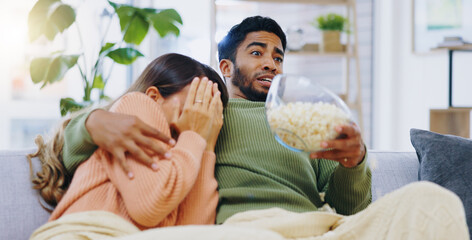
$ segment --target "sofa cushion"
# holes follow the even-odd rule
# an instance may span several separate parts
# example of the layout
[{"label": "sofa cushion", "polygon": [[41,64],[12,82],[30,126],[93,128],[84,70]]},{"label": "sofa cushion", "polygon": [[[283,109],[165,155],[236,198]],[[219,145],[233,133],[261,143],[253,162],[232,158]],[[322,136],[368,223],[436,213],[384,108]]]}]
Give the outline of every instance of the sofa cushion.
[{"label": "sofa cushion", "polygon": [[419,180],[427,180],[438,184],[452,191],[458,195],[463,202],[466,213],[467,222],[469,226],[469,232],[472,237],[472,179],[470,174],[472,170],[472,140],[456,136],[439,134],[428,131],[416,129],[411,129],[410,132],[411,141],[417,153],[420,162],[419,175]]},{"label": "sofa cushion", "polygon": [[[27,239],[36,228],[47,222],[50,214],[40,206],[39,199],[39,195],[37,191],[32,188],[30,177],[29,165],[25,155],[33,151],[33,149],[27,150],[5,151],[0,151],[0,175],[2,179],[0,186],[0,201],[1,205],[0,218],[0,239],[20,240]],[[39,160],[33,161],[36,170],[39,169]]]}]

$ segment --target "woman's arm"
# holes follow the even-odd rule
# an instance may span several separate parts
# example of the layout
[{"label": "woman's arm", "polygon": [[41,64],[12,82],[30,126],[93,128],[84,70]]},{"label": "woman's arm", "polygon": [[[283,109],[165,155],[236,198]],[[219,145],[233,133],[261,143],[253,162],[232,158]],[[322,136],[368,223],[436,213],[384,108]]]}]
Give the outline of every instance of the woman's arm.
[{"label": "woman's arm", "polygon": [[192,188],[197,178],[200,168],[203,151],[206,145],[204,139],[194,132],[190,131],[186,131],[181,134],[175,147],[169,151],[172,155],[171,159],[159,159],[155,157],[155,161],[159,160],[159,170],[155,171],[129,157],[127,160],[131,171],[135,173],[135,177],[131,179],[124,173],[117,162],[108,158],[101,158],[103,166],[113,184],[117,189],[126,207],[129,216],[140,225],[148,227],[152,227],[157,225],[171,212],[176,209]]},{"label": "woman's arm", "polygon": [[[205,139],[199,134],[193,131],[184,130],[180,135],[176,145],[169,151],[171,155],[170,159],[160,159],[154,156],[153,160],[158,162],[159,168],[156,172],[136,161],[130,156],[126,157],[127,164],[132,172],[135,173],[134,179],[129,179],[126,173],[122,171],[120,165],[108,154],[103,151],[100,160],[112,183],[118,190],[130,217],[139,224],[143,226],[150,227],[156,226],[170,213],[178,208],[179,205],[187,195],[194,184],[200,171],[201,161],[204,150],[207,144]],[[139,117],[144,122],[164,133],[170,135],[170,129],[159,104],[158,104],[149,97],[141,93],[131,93],[124,96],[112,107],[110,111]]]},{"label": "woman's arm", "polygon": [[205,151],[202,158],[201,168],[194,186],[179,207],[179,219],[176,225],[203,224],[214,224],[216,216],[216,209],[218,202],[217,182],[214,176],[215,158],[214,152],[209,151]]},{"label": "woman's arm", "polygon": [[[182,112],[178,114],[180,108],[176,107],[172,123],[180,133],[176,146],[170,150],[171,155],[170,160],[160,160],[158,172],[152,171],[129,157],[127,161],[131,171],[136,173],[135,179],[131,180],[122,172],[114,161],[106,160],[105,167],[111,180],[123,199],[129,215],[135,221],[143,226],[150,227],[158,225],[166,216],[174,210],[173,217],[178,211],[178,207],[193,186],[200,171],[200,166],[203,153],[207,145],[207,140],[218,134],[221,127],[222,113],[220,95],[216,85],[204,78],[200,81],[197,77],[191,84]],[[142,93],[131,93],[124,96],[112,107],[110,111],[139,117],[144,122],[170,136],[169,126],[158,103]],[[203,99],[203,101],[196,101],[196,99]],[[218,116],[216,122],[214,116]],[[214,166],[214,161],[210,164]]]}]

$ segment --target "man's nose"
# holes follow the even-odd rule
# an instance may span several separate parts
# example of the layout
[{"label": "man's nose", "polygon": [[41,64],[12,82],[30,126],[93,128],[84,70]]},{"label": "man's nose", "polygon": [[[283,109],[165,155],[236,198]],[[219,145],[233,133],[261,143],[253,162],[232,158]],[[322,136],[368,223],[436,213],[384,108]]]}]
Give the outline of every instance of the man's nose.
[{"label": "man's nose", "polygon": [[271,71],[275,72],[277,70],[277,66],[274,59],[271,57],[267,57],[264,59],[263,68],[266,71]]}]

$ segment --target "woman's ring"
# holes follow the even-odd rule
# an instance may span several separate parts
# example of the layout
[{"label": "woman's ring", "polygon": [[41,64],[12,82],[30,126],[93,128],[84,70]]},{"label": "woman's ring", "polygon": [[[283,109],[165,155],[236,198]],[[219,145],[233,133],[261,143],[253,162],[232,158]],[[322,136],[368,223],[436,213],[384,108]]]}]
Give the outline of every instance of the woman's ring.
[{"label": "woman's ring", "polygon": [[345,157],[343,161],[346,162],[349,160],[346,158]]},{"label": "woman's ring", "polygon": [[195,103],[203,103],[203,100],[195,100]]}]

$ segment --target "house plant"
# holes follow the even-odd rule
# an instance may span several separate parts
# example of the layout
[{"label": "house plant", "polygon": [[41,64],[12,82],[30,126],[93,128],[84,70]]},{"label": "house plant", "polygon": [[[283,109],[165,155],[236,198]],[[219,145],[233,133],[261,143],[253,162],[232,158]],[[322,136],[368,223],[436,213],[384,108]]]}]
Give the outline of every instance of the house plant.
[{"label": "house plant", "polygon": [[[66,54],[62,51],[56,51],[44,56],[32,59],[30,66],[30,73],[32,81],[36,84],[42,84],[42,87],[62,80],[65,75],[70,69],[77,67],[80,73],[83,84],[83,96],[80,102],[70,98],[61,98],[60,103],[60,109],[62,117],[70,112],[76,111],[100,101],[109,99],[105,94],[105,88],[110,76],[111,69],[114,63],[128,65],[133,63],[138,58],[144,55],[135,48],[144,40],[151,26],[162,37],[172,33],[178,36],[180,32],[179,27],[182,23],[180,15],[173,9],[140,8],[124,4],[117,4],[108,0],[108,9],[112,9],[112,14],[107,14],[110,19],[118,16],[121,32],[121,38],[114,41],[108,41],[107,36],[109,25],[96,44],[92,49],[97,49],[93,56],[86,56],[85,45],[74,54]],[[29,13],[28,20],[29,37],[31,42],[41,39],[51,42],[60,35],[67,35],[68,31],[76,30],[81,41],[83,37],[76,21],[76,9],[60,0],[38,0]],[[107,61],[111,61],[112,65],[108,64],[106,70],[103,64]],[[100,94],[92,94],[93,90],[98,91]],[[73,24],[78,27],[72,29]]]},{"label": "house plant", "polygon": [[330,14],[320,16],[316,18],[312,25],[313,25],[322,31],[321,51],[328,52],[337,52],[344,51],[342,44],[341,46],[340,38],[341,32],[349,33],[349,23],[348,19],[341,15],[333,13],[328,13]]}]

